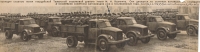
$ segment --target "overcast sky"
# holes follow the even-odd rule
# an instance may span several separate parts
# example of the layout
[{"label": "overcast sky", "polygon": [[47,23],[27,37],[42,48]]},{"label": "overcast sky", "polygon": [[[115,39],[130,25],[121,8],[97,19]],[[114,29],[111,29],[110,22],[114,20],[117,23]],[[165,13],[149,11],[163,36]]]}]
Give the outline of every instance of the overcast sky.
[{"label": "overcast sky", "polygon": [[[58,13],[69,12],[84,11],[88,11],[94,13],[104,13],[108,11],[106,10],[108,10],[106,5],[104,6],[80,6],[82,7],[78,6],[74,6],[60,5],[55,5],[55,2],[50,2],[52,3],[46,3],[46,4],[44,3],[40,4],[36,3],[38,4],[34,3],[28,3],[30,4],[24,3],[17,4],[15,3],[16,4],[12,3],[10,4],[0,3],[0,13],[17,13],[26,14],[31,12],[44,13]],[[134,5],[128,6],[123,5],[119,6],[109,6],[109,8],[111,11],[112,12],[125,12],[130,11],[128,12],[133,12],[138,11],[135,9],[139,9],[147,11],[151,11],[153,9],[177,9],[177,6],[173,5],[159,5],[143,6]],[[163,1],[167,1],[169,0],[165,0]],[[40,1],[42,0],[38,0]]]}]

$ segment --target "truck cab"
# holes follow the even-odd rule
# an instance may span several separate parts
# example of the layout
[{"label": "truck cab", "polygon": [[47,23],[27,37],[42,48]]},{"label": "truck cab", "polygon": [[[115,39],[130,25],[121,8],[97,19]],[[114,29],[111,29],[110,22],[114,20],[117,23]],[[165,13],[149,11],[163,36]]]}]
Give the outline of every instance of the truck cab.
[{"label": "truck cab", "polygon": [[198,35],[198,20],[194,19],[189,19],[191,18],[187,15],[189,14],[177,14],[174,21],[171,21],[176,24],[178,29],[182,30],[186,30],[187,34],[190,35]]},{"label": "truck cab", "polygon": [[14,33],[15,34],[20,35],[22,40],[26,41],[30,40],[31,36],[34,35],[38,36],[39,38],[43,38],[43,34],[45,34],[45,33],[44,29],[40,27],[40,26],[36,24],[34,19],[30,18],[27,18],[23,19],[19,19],[14,22],[9,22],[12,24],[8,27],[10,28],[6,28],[6,32],[5,35],[7,39],[11,39]]},{"label": "truck cab", "polygon": [[109,50],[111,44],[112,45],[116,45],[116,47],[121,48],[125,46],[125,42],[131,39],[129,38],[127,38],[125,34],[122,31],[122,30],[111,26],[110,22],[108,21],[110,20],[104,19],[91,19],[90,21],[89,19],[89,24],[87,25],[69,25],[65,28],[67,32],[66,35],[67,33],[66,37],[67,35],[67,39],[66,41],[68,45],[68,47],[73,47],[77,46],[77,42],[80,41],[84,41],[85,44],[94,44],[98,46],[100,50],[104,51]]},{"label": "truck cab", "polygon": [[60,34],[59,30],[60,32],[61,19],[61,17],[49,17],[44,20],[46,21],[40,22],[44,25],[40,25],[45,28],[46,31],[47,29],[48,35],[53,36],[55,37],[59,35]]},{"label": "truck cab", "polygon": [[170,22],[164,21],[162,17],[160,16],[158,16],[150,15],[146,17],[146,21],[144,22],[148,27],[150,31],[157,34],[158,39],[163,40],[167,39],[167,36],[170,38],[174,39],[176,37],[177,33],[181,33],[179,32],[181,31],[177,30],[176,24]]},{"label": "truck cab", "polygon": [[137,24],[136,20],[132,17],[119,17],[113,22],[116,22],[112,24],[113,26],[118,28],[124,31],[122,32],[125,33],[126,33],[127,37],[133,37],[133,39],[136,39],[129,42],[128,43],[128,44],[134,46],[132,45],[136,45],[138,40],[141,40],[143,44],[144,43],[148,43],[150,41],[150,37],[153,37],[155,35],[150,33],[152,32],[149,31],[147,26],[139,24]]}]

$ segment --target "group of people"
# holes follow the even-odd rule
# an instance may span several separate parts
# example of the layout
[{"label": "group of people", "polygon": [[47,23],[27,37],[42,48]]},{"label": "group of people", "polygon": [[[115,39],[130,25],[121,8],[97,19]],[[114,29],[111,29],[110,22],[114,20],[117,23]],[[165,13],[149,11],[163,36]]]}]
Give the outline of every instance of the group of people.
[{"label": "group of people", "polygon": [[38,13],[31,14],[29,13],[28,15],[24,16],[17,16],[19,17],[13,16],[16,18],[12,18],[14,17],[12,16],[8,18],[5,19],[7,19],[24,18],[28,17],[33,18],[37,21],[41,20],[40,21],[47,19],[46,18],[53,16],[60,17],[61,17],[62,21],[61,19],[62,22],[68,20],[69,22],[70,20],[72,24],[79,24],[83,25],[84,24],[88,24],[88,21],[91,19],[108,19],[109,21],[113,21],[118,17],[133,17],[137,20],[144,20],[146,16],[151,15],[162,16],[164,20],[165,19],[172,18],[176,15],[174,14],[178,14],[175,12],[128,12],[124,13],[126,12],[116,13],[112,13],[96,14],[91,14],[91,12],[86,12],[87,11],[83,12],[78,12],[64,13],[48,14],[36,14]]},{"label": "group of people", "polygon": [[145,17],[149,15],[153,15],[162,16],[164,18],[173,18],[175,15],[175,13],[162,12],[163,13],[153,12],[134,12],[130,13],[129,11],[129,13],[125,13],[121,12],[122,13],[110,13],[98,14],[94,14],[90,15],[92,14],[87,14],[83,13],[75,14],[73,16],[73,14],[65,16],[59,16],[62,17],[63,20],[71,20],[73,24],[88,24],[88,21],[91,19],[108,19],[109,21],[113,21],[118,17],[133,17],[137,19],[135,20],[145,20]]}]

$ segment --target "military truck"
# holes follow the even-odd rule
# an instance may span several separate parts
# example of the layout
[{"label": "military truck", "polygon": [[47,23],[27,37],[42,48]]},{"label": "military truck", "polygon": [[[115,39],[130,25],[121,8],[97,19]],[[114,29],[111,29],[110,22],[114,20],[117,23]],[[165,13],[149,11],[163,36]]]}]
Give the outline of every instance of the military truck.
[{"label": "military truck", "polygon": [[49,36],[53,36],[56,37],[60,35],[60,27],[61,23],[61,19],[62,18],[53,16],[51,17],[41,18],[43,19],[39,21],[41,22],[37,23],[46,30],[44,31],[47,31]]},{"label": "military truck", "polygon": [[42,37],[43,39],[43,34],[45,34],[45,33],[44,29],[40,27],[40,26],[36,24],[34,19],[30,18],[27,18],[23,19],[19,19],[14,22],[9,22],[10,24],[11,25],[5,28],[6,32],[5,33],[6,39],[11,39],[13,36],[13,34],[17,34],[18,35],[22,37],[20,38],[24,41],[26,41],[30,40],[32,35],[39,36],[37,37],[41,39]]},{"label": "military truck", "polygon": [[111,26],[110,22],[106,19],[91,19],[90,21],[89,19],[89,24],[87,25],[66,25],[64,29],[63,27],[61,31],[66,32],[66,34],[67,40],[66,38],[67,46],[70,47],[76,47],[78,43],[78,41],[81,41],[82,42],[83,40],[86,45],[89,44],[93,44],[97,45],[100,50],[105,51],[109,50],[110,46],[112,45],[116,45],[116,47],[121,48],[123,48],[125,46],[126,42],[127,41],[131,39],[132,38],[127,38],[126,35],[122,32],[123,31],[119,29]]},{"label": "military truck", "polygon": [[176,37],[177,33],[181,33],[179,32],[181,31],[177,30],[176,24],[170,22],[164,21],[162,17],[161,16],[149,15],[145,18],[143,19],[145,20],[136,20],[138,23],[143,24],[149,27],[148,28],[148,29],[155,34],[157,34],[157,38],[161,40],[166,40],[167,38],[167,36],[172,39],[174,39]]},{"label": "military truck", "polygon": [[142,43],[147,43],[151,40],[149,39],[154,36],[154,34],[150,34],[152,33],[148,30],[148,27],[140,24],[137,24],[137,23],[133,17],[118,17],[115,21],[111,22],[112,26],[116,27],[124,31],[123,32],[124,34],[125,32],[128,38],[131,37],[132,37],[134,38],[127,43],[132,46],[137,44],[138,40],[141,40]]},{"label": "military truck", "polygon": [[176,24],[177,25],[177,29],[180,30],[186,30],[187,34],[190,35],[198,35],[198,20],[193,19],[189,19],[191,18],[187,15],[189,14],[176,14],[176,16],[172,18],[168,19],[165,19],[165,21],[168,21]]}]

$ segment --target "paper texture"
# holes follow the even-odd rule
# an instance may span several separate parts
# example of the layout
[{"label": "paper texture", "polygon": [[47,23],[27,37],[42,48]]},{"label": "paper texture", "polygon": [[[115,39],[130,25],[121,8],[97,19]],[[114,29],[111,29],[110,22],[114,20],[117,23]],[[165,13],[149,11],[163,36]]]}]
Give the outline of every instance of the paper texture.
[{"label": "paper texture", "polygon": [[198,52],[198,32],[199,6],[200,0],[186,0],[184,1],[176,0],[119,0],[0,0],[0,30],[1,28],[0,37],[0,52]]}]

